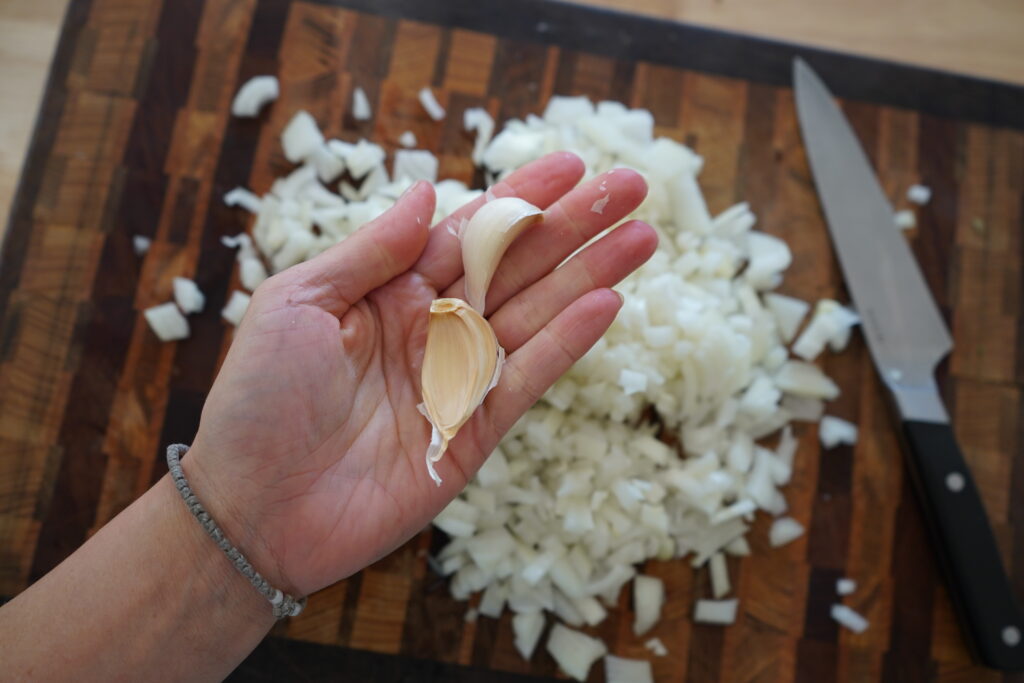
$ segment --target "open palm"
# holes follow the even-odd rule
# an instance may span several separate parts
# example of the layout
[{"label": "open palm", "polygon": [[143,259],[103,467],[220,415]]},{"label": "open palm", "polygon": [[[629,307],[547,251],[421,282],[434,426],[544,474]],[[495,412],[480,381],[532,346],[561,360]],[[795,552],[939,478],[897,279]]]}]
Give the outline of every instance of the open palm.
[{"label": "open palm", "polygon": [[[642,199],[646,188],[637,173],[616,170],[573,189],[582,174],[582,163],[572,155],[560,152],[528,165],[491,190],[495,196],[516,195],[546,209],[544,222],[526,232],[510,249],[491,284],[486,313],[508,357],[499,383],[452,443],[437,469],[444,482],[439,488],[430,479],[423,461],[431,429],[416,407],[420,400],[420,376],[430,302],[440,296],[464,296],[459,241],[444,226],[428,230],[435,199],[429,184],[418,183],[386,214],[318,257],[271,278],[257,290],[205,406],[198,435],[183,463],[196,491],[231,538],[268,579],[295,594],[305,595],[353,573],[399,545],[418,531],[460,491],[508,429],[566,369],[589,349],[612,321],[622,301],[609,288],[647,259],[656,247],[653,229],[635,220],[619,227],[560,266],[563,260],[592,237],[630,212]],[[485,201],[481,197],[447,220],[457,223]],[[610,197],[602,212],[591,211],[595,200]]]}]

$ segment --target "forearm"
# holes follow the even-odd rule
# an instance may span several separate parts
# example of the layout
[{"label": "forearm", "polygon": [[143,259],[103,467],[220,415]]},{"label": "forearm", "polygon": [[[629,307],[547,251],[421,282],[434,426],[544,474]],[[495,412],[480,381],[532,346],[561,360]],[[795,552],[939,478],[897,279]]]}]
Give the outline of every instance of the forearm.
[{"label": "forearm", "polygon": [[222,680],[263,638],[274,622],[269,604],[236,570],[188,512],[168,476],[98,532],[68,559],[0,610],[0,657],[7,675],[19,680],[65,680],[72,673],[77,680]]}]

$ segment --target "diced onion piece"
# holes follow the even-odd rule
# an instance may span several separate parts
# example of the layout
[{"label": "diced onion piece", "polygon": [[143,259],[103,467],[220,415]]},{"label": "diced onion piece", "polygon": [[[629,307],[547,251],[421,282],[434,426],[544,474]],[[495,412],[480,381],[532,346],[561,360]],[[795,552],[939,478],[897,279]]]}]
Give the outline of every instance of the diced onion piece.
[{"label": "diced onion piece", "polygon": [[568,628],[560,624],[555,624],[548,638],[546,648],[563,671],[577,680],[585,681],[593,662],[605,655],[607,651],[604,642]]},{"label": "diced onion piece", "polygon": [[818,422],[822,417],[824,413],[824,402],[819,399],[802,396],[798,396],[786,394],[782,399],[781,404],[781,408],[789,413],[790,417],[795,421],[810,422]]},{"label": "diced onion piece", "polygon": [[733,556],[741,556],[739,557],[749,556],[751,551],[748,543],[746,539],[742,537],[738,537],[724,547],[725,552]]},{"label": "diced onion piece", "polygon": [[476,132],[474,147],[471,157],[475,165],[481,165],[484,153],[493,136],[495,124],[493,117],[483,108],[470,108],[465,110],[463,117],[464,126],[467,131]]},{"label": "diced onion piece", "polygon": [[643,660],[635,660],[622,658],[611,655],[606,655],[604,660],[605,664],[605,679],[607,683],[653,683],[653,675],[650,662]]},{"label": "diced onion piece", "polygon": [[364,140],[360,140],[348,151],[345,161],[350,174],[356,179],[364,177],[370,171],[383,163],[385,156],[384,148]]},{"label": "diced onion piece", "polygon": [[417,139],[414,133],[410,130],[406,130],[399,136],[398,141],[400,145],[406,148],[414,148],[417,144]]},{"label": "diced onion piece", "polygon": [[929,187],[919,184],[914,184],[907,189],[907,199],[915,204],[922,205],[926,204],[930,201],[932,193],[931,189]]},{"label": "diced onion piece", "polygon": [[255,214],[259,212],[262,202],[258,196],[243,187],[237,187],[226,193],[223,198],[226,205],[231,206],[240,206],[251,213]]},{"label": "diced onion piece", "polygon": [[363,88],[358,86],[353,89],[352,98],[352,115],[355,120],[360,121],[364,121],[369,120],[372,116],[372,109],[368,98]]},{"label": "diced onion piece", "polygon": [[857,584],[853,579],[847,578],[839,578],[836,583],[836,591],[838,595],[843,596],[849,595],[855,592]]},{"label": "diced onion piece", "polygon": [[662,657],[668,655],[668,650],[660,639],[656,637],[648,640],[644,643],[645,648],[649,650],[656,656]]},{"label": "diced onion piece", "polygon": [[241,291],[235,290],[229,299],[227,305],[223,308],[221,315],[223,319],[235,326],[239,325],[249,305],[250,296]]},{"label": "diced onion piece", "polygon": [[904,230],[911,229],[916,227],[916,217],[913,211],[908,209],[904,209],[896,212],[894,215],[894,222],[897,227]]},{"label": "diced onion piece", "polygon": [[279,83],[277,77],[270,75],[254,76],[241,86],[232,103],[231,112],[235,117],[256,117],[265,106],[278,98],[279,94]]},{"label": "diced onion piece", "polygon": [[516,168],[540,156],[543,152],[544,137],[539,134],[527,133],[515,133],[507,128],[496,136],[483,154],[482,161],[485,166],[495,172],[507,169]]},{"label": "diced onion piece", "polygon": [[799,327],[810,308],[809,303],[793,297],[774,293],[769,293],[764,295],[764,301],[774,316],[782,340],[788,344],[793,340]]},{"label": "diced onion piece", "polygon": [[843,626],[856,633],[862,633],[869,627],[869,622],[860,614],[849,607],[839,604],[833,604],[831,608],[831,617],[837,622]]},{"label": "diced onion piece", "polygon": [[661,610],[664,603],[665,596],[664,585],[660,578],[644,575],[639,575],[634,578],[634,602],[635,618],[633,628],[634,634],[638,636],[650,630],[660,617]]},{"label": "diced onion piece", "polygon": [[480,614],[495,619],[500,618],[504,605],[506,597],[506,591],[503,583],[493,582],[484,591],[478,607]]},{"label": "diced onion piece", "polygon": [[[345,168],[345,164],[343,158],[336,154],[328,145],[324,144],[317,149],[310,157],[310,163],[316,170],[319,180],[325,183],[329,183],[337,179],[343,172]],[[319,187],[317,184],[313,187]]]},{"label": "diced onion piece", "polygon": [[543,115],[545,121],[555,124],[570,124],[584,117],[593,115],[596,110],[588,97],[584,96],[569,97],[565,96],[552,96],[549,100]]},{"label": "diced onion piece", "polygon": [[136,255],[140,257],[145,255],[148,251],[151,245],[151,238],[141,235],[134,235],[132,239],[133,249]]},{"label": "diced onion piece", "polygon": [[793,353],[809,361],[814,360],[824,349],[827,343],[835,350],[842,350],[848,342],[851,328],[859,322],[859,317],[853,312],[834,301],[826,299],[817,303],[813,318],[792,347]]},{"label": "diced onion piece", "polygon": [[433,120],[439,121],[445,118],[446,114],[445,110],[437,100],[432,90],[428,87],[424,87],[419,91],[418,96],[420,102],[424,109]]},{"label": "diced onion piece", "polygon": [[710,600],[702,599],[696,601],[696,605],[694,615],[694,621],[700,623],[708,623],[726,625],[731,624],[735,622],[738,604],[738,599],[716,600]]},{"label": "diced onion piece", "polygon": [[779,238],[761,232],[751,231],[747,237],[748,241],[749,261],[745,275],[748,282],[757,289],[768,289],[777,286],[781,280],[781,273],[792,263],[792,255],[787,244]]},{"label": "diced onion piece", "polygon": [[772,547],[780,547],[789,543],[795,540],[803,535],[805,531],[804,527],[794,519],[789,517],[782,517],[774,521],[770,529],[769,536],[769,542]]},{"label": "diced onion piece", "polygon": [[715,552],[710,559],[709,564],[712,592],[716,599],[721,598],[730,592],[731,586],[729,578],[728,569],[725,557],[721,552]]},{"label": "diced onion piece", "polygon": [[839,445],[855,445],[858,437],[858,428],[855,424],[837,417],[825,416],[820,420],[819,431],[819,436],[822,446],[827,449],[833,448]]},{"label": "diced onion piece", "polygon": [[544,614],[538,610],[529,612],[518,613],[513,617],[512,622],[514,637],[514,645],[524,660],[530,660],[544,627]]},{"label": "diced onion piece", "polygon": [[816,398],[831,400],[839,396],[839,387],[816,366],[800,361],[787,361],[779,370],[775,377],[776,386],[784,391],[797,396]]},{"label": "diced onion piece", "polygon": [[647,375],[624,368],[620,372],[618,381],[619,385],[623,390],[627,396],[633,394],[645,391],[647,386]]},{"label": "diced onion piece", "polygon": [[433,183],[437,180],[438,164],[438,158],[430,152],[425,150],[408,150],[402,149],[395,152],[393,172],[393,177],[397,180],[405,178],[414,181],[425,180]]},{"label": "diced onion piece", "polygon": [[150,327],[159,339],[164,342],[184,339],[188,337],[190,333],[188,322],[175,303],[170,302],[148,308],[144,312],[144,316]]},{"label": "diced onion piece", "polygon": [[181,277],[175,277],[173,280],[173,291],[175,301],[180,309],[186,314],[196,313],[201,312],[205,304],[205,297],[195,282],[187,278]]},{"label": "diced onion piece", "polygon": [[319,149],[324,145],[325,140],[314,118],[306,111],[300,110],[287,125],[282,133],[281,140],[284,153],[287,160],[293,163],[298,163],[307,160]]}]

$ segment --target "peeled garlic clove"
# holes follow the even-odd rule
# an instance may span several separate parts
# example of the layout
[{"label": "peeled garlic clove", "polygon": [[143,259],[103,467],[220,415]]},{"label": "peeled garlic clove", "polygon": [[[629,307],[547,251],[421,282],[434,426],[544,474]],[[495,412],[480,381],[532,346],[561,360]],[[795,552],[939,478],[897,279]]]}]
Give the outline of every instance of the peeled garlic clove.
[{"label": "peeled garlic clove", "polygon": [[487,393],[498,381],[504,354],[489,323],[465,302],[454,298],[442,298],[432,302],[421,377],[423,401],[421,410],[432,425],[431,442],[426,455],[427,468],[432,479],[440,486],[441,480],[432,465],[443,456],[449,442],[482,402]]},{"label": "peeled garlic clove", "polygon": [[469,221],[461,235],[467,299],[471,306],[480,313],[484,312],[486,293],[499,262],[510,244],[525,228],[541,220],[543,213],[540,209],[517,197],[506,197],[492,200],[480,207]]}]

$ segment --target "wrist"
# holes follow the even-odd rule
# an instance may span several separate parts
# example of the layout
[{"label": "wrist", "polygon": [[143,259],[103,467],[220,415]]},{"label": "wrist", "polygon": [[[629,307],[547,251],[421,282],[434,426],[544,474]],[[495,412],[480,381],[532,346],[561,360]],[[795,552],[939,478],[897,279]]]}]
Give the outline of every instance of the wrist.
[{"label": "wrist", "polygon": [[[297,599],[306,595],[289,577],[277,553],[261,532],[258,517],[259,504],[247,499],[238,492],[245,490],[241,482],[229,483],[211,467],[209,458],[204,457],[201,447],[193,446],[181,459],[181,466],[190,488],[231,545],[243,555],[255,571],[259,573],[271,586]],[[223,558],[230,568],[244,581],[249,581],[234,566],[233,562],[225,555],[182,501],[182,506],[196,528],[205,536],[208,542]],[[250,585],[253,592],[259,593]]]},{"label": "wrist", "polygon": [[274,619],[268,602],[237,569],[189,510],[168,474],[154,486],[150,493],[149,502],[154,514],[162,517],[167,525],[166,538],[177,546],[177,553],[189,575],[190,589],[194,598],[210,602],[222,607],[229,608],[253,624],[265,624],[266,629],[273,624]]}]

